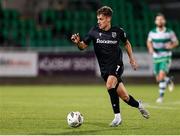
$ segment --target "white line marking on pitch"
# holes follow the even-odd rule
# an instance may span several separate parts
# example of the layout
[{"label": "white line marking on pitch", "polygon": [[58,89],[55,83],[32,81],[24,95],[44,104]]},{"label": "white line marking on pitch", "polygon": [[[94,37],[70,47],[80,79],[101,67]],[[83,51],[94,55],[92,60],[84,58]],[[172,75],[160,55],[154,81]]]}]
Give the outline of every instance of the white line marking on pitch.
[{"label": "white line marking on pitch", "polygon": [[178,109],[174,107],[164,106],[162,104],[162,107],[159,103],[159,105],[151,105],[147,103],[144,103],[144,106],[149,108],[156,109],[170,110],[176,110]]},{"label": "white line marking on pitch", "polygon": [[163,104],[165,105],[180,105],[180,101],[175,101],[173,102],[169,102]]}]

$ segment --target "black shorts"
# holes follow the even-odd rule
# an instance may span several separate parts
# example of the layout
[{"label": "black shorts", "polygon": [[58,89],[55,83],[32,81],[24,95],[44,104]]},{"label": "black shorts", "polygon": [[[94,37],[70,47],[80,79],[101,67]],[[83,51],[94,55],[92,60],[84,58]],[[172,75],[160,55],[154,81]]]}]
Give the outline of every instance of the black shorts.
[{"label": "black shorts", "polygon": [[114,75],[117,79],[119,83],[123,82],[122,79],[122,75],[124,70],[124,66],[122,65],[117,65],[117,66],[116,70],[105,71],[101,71],[101,76],[104,80],[106,82],[109,76],[110,75]]}]

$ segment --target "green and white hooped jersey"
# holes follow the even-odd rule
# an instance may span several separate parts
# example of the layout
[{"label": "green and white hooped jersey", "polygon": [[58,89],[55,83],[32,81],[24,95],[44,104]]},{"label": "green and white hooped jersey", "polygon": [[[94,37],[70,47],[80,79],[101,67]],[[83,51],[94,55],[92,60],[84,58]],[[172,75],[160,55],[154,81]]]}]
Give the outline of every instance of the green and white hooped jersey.
[{"label": "green and white hooped jersey", "polygon": [[177,38],[175,34],[172,29],[167,28],[163,28],[165,29],[163,31],[159,31],[158,28],[155,28],[151,30],[148,35],[148,41],[152,42],[154,51],[153,55],[153,59],[155,63],[158,62],[164,61],[170,59],[172,55],[172,51],[165,48],[166,44],[170,42],[174,42],[177,41]]}]

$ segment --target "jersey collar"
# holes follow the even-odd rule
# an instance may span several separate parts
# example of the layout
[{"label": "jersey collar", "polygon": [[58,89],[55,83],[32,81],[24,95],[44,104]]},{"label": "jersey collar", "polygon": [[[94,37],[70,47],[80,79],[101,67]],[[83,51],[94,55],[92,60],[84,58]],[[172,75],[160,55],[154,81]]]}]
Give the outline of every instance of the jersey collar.
[{"label": "jersey collar", "polygon": [[99,28],[98,24],[97,27],[100,32],[108,32],[112,30],[112,25],[109,30],[106,31]]},{"label": "jersey collar", "polygon": [[168,28],[164,27],[162,31],[159,31],[159,28],[157,26],[156,31],[159,32],[166,32],[166,29]]}]

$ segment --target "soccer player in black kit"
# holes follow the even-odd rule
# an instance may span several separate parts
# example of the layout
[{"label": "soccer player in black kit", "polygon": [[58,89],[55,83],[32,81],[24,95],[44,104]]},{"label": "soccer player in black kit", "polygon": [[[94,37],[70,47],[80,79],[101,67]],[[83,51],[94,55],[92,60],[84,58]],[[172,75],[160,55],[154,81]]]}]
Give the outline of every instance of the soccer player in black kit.
[{"label": "soccer player in black kit", "polygon": [[82,50],[88,47],[88,44],[92,41],[94,46],[94,50],[98,61],[102,77],[106,83],[106,87],[108,91],[115,116],[113,120],[110,124],[111,127],[115,127],[119,125],[122,121],[120,112],[119,103],[119,97],[123,100],[129,105],[138,109],[144,118],[148,119],[149,118],[149,114],[145,109],[143,106],[141,101],[138,101],[134,99],[131,95],[129,95],[123,83],[121,78],[123,71],[124,68],[122,58],[122,52],[119,44],[121,40],[124,44],[125,48],[129,57],[129,60],[132,67],[135,71],[137,68],[137,64],[135,59],[133,55],[131,45],[126,36],[126,34],[122,28],[111,26],[112,13],[112,9],[108,6],[104,6],[97,10],[97,21],[98,25],[91,28],[87,35],[81,40],[79,34],[73,34],[71,38],[71,39],[80,50]]}]

